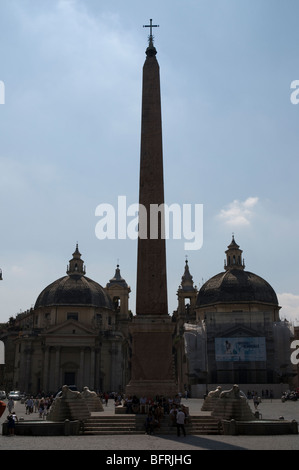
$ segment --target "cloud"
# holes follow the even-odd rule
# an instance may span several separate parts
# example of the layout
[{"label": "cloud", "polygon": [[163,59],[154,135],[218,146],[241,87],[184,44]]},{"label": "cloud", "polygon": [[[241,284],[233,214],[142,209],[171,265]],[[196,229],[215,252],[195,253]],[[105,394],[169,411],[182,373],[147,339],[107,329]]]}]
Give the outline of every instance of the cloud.
[{"label": "cloud", "polygon": [[280,318],[283,319],[293,322],[298,325],[299,323],[299,295],[294,294],[290,293],[283,293],[281,294],[277,294],[278,299],[279,301],[279,305],[282,307],[280,311]]},{"label": "cloud", "polygon": [[250,225],[250,220],[254,214],[253,208],[257,205],[258,201],[258,197],[249,197],[244,201],[235,200],[228,205],[227,208],[221,210],[219,214],[218,213],[218,218],[228,225],[240,227]]},{"label": "cloud", "polygon": [[25,268],[21,266],[13,265],[11,268],[11,273],[16,276],[24,276],[26,272]]}]

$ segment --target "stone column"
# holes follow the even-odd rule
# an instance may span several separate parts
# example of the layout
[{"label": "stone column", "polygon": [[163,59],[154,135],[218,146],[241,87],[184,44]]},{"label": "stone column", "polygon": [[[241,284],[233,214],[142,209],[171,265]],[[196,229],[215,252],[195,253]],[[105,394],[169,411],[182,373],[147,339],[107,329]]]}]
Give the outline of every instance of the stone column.
[{"label": "stone column", "polygon": [[80,349],[80,360],[79,371],[78,384],[78,388],[82,390],[83,388],[83,387],[87,384],[83,383],[85,379],[84,375],[85,365],[85,349],[86,348],[82,347]]},{"label": "stone column", "polygon": [[100,350],[98,346],[96,349],[95,347],[95,374],[94,385],[94,389],[95,391],[99,391],[100,388],[99,383],[100,365]]},{"label": "stone column", "polygon": [[43,358],[43,376],[42,389],[46,392],[48,391],[49,385],[48,379],[49,377],[49,350],[50,350],[49,346],[45,346]]},{"label": "stone column", "polygon": [[144,394],[159,395],[174,395],[177,391],[174,375],[174,367],[172,351],[172,335],[174,331],[174,326],[168,313],[166,263],[166,251],[165,236],[163,229],[165,215],[162,207],[164,203],[163,161],[162,142],[162,131],[159,65],[156,58],[156,51],[151,38],[146,53],[146,58],[143,69],[142,111],[140,168],[139,201],[140,205],[139,222],[136,305],[136,314],[130,327],[132,342],[131,380],[126,389],[126,393],[135,394],[140,396]]},{"label": "stone column", "polygon": [[55,358],[54,375],[53,379],[54,385],[54,390],[57,391],[63,384],[60,383],[61,381],[60,359],[61,348],[58,346],[56,346],[55,351]]},{"label": "stone column", "polygon": [[143,69],[142,111],[141,136],[139,203],[146,210],[146,214],[140,211],[139,216],[139,227],[138,250],[136,306],[136,315],[168,315],[166,267],[166,250],[165,239],[162,235],[162,227],[164,220],[164,213],[156,213],[157,217],[153,216],[153,209],[164,204],[163,158],[162,143],[162,132],[159,65],[151,48],[147,53],[147,57]]},{"label": "stone column", "polygon": [[93,390],[95,389],[95,348],[93,347],[91,347],[90,356],[90,381],[89,379],[90,385],[89,385],[92,391]]}]

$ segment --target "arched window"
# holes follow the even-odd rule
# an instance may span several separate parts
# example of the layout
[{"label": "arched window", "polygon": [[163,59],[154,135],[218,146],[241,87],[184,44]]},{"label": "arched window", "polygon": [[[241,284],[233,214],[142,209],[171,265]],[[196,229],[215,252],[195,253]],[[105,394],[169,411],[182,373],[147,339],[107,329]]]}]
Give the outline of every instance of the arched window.
[{"label": "arched window", "polygon": [[113,299],[113,302],[115,310],[118,312],[120,311],[121,302],[119,297],[115,296]]}]

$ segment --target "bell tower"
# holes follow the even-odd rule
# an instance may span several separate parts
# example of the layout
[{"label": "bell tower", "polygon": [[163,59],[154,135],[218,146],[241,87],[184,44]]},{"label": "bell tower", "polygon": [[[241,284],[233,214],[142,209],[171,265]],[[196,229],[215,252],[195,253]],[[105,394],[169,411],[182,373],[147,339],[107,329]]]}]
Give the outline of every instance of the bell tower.
[{"label": "bell tower", "polygon": [[73,253],[73,257],[69,262],[69,264],[66,271],[69,276],[75,276],[80,277],[85,275],[86,273],[84,262],[81,258],[81,254],[79,251],[78,247],[78,243],[77,242],[75,252]]},{"label": "bell tower", "polygon": [[226,271],[233,269],[237,269],[244,270],[245,268],[245,264],[243,259],[242,261],[242,254],[243,252],[235,241],[234,237],[233,233],[232,240],[225,253],[226,253],[226,260],[224,264],[224,267]]},{"label": "bell tower", "polygon": [[117,265],[113,279],[110,279],[106,286],[106,290],[108,294],[112,300],[113,304],[119,318],[127,320],[129,315],[129,310],[128,306],[129,298],[129,294],[131,290],[124,278],[121,276],[120,269],[119,265]]},{"label": "bell tower", "polygon": [[178,310],[179,317],[183,318],[185,322],[195,322],[196,317],[195,312],[196,302],[198,291],[196,286],[194,287],[193,277],[190,272],[188,262],[186,258],[185,264],[185,268],[184,273],[181,280],[181,284],[178,289],[177,293],[178,299]]}]

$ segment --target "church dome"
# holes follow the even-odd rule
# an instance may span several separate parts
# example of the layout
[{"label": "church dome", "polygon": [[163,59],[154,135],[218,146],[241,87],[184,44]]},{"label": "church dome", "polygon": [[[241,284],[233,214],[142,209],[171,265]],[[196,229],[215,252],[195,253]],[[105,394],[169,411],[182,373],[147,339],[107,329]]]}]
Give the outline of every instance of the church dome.
[{"label": "church dome", "polygon": [[268,282],[255,274],[250,272],[233,269],[224,273],[220,273],[208,280],[201,288],[198,294],[197,301],[197,306],[199,307],[211,304],[218,303],[251,302],[265,303],[278,305],[277,297],[275,292]]},{"label": "church dome", "polygon": [[55,281],[49,285],[41,292],[36,301],[34,308],[54,306],[87,306],[107,308],[112,309],[112,305],[111,300],[100,284],[85,276],[85,268],[77,246],[67,270],[67,275]]},{"label": "church dome", "polygon": [[205,283],[199,291],[197,299],[197,307],[201,307],[218,303],[255,302],[260,303],[264,303],[278,306],[278,300],[275,292],[268,282],[259,276],[250,272],[244,270],[245,266],[242,260],[242,251],[233,239],[226,252],[227,258],[225,266],[225,271],[214,276]]}]

